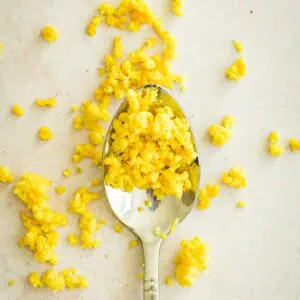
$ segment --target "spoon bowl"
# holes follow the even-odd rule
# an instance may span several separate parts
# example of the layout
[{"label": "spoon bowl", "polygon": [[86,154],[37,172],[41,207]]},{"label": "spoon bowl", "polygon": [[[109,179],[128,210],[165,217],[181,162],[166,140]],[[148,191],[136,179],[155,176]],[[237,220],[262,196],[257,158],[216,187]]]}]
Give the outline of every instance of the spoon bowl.
[{"label": "spoon bowl", "polygon": [[[158,284],[158,270],[159,250],[161,245],[162,239],[159,235],[153,233],[155,229],[161,231],[167,235],[173,231],[174,227],[184,219],[188,215],[192,208],[196,199],[200,176],[200,171],[198,155],[195,161],[199,168],[197,183],[197,187],[194,192],[190,191],[183,192],[181,200],[174,196],[167,196],[160,200],[157,200],[151,189],[144,190],[140,189],[135,189],[131,192],[125,192],[119,189],[114,188],[105,184],[105,165],[102,166],[104,189],[108,202],[113,212],[119,220],[136,234],[140,239],[144,248],[145,265],[144,284],[144,299],[154,300],[159,299]],[[141,89],[154,88],[158,89],[158,96],[162,101],[163,105],[170,106],[176,114],[187,119],[185,114],[178,104],[167,90],[157,85],[146,85]],[[118,118],[119,114],[127,110],[128,106],[127,100],[124,100],[117,111],[111,123],[107,133],[104,145],[103,161],[110,149],[111,137],[113,130],[113,121]],[[198,153],[193,133],[190,126],[191,137],[197,154]],[[145,200],[151,200],[151,206],[145,206]]]}]

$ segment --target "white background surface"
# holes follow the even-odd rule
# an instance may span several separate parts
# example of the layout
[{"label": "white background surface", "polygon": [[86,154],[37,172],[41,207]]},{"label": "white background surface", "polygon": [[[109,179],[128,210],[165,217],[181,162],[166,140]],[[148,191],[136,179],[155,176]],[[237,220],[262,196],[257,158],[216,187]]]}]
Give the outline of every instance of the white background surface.
[{"label": "white background surface", "polygon": [[[276,128],[282,135],[282,144],[287,145],[288,139],[293,136],[300,138],[300,20],[299,16],[300,4],[298,0],[247,1],[227,0],[186,1],[186,16],[182,19],[174,17],[170,11],[170,1],[152,0],[151,5],[178,40],[178,56],[173,69],[189,76],[188,91],[179,100],[189,113],[201,146],[201,158],[203,170],[202,185],[219,181],[220,173],[237,164],[246,170],[249,186],[241,191],[223,187],[221,194],[207,211],[195,211],[162,246],[160,268],[161,280],[173,272],[172,260],[181,240],[198,235],[211,245],[211,264],[192,288],[185,289],[175,285],[170,288],[161,285],[161,299],[250,300],[300,300],[300,153],[287,153],[281,158],[270,157],[265,151],[266,135]],[[101,65],[104,54],[110,50],[112,37],[120,31],[101,27],[94,39],[83,34],[85,26],[99,4],[97,0],[66,0],[62,1],[38,0],[0,0],[0,41],[4,42],[5,48],[0,60],[0,164],[8,165],[17,176],[26,171],[36,172],[49,177],[57,184],[68,183],[69,193],[58,199],[52,192],[52,203],[57,210],[64,211],[75,188],[88,183],[98,172],[87,163],[84,167],[84,174],[67,179],[62,178],[61,170],[71,165],[70,158],[74,144],[85,140],[85,135],[72,131],[70,106],[90,97],[98,81],[96,69]],[[142,282],[135,277],[141,271],[142,257],[141,249],[128,250],[128,241],[133,238],[129,232],[119,237],[112,228],[116,221],[103,200],[94,204],[96,216],[108,218],[108,226],[98,233],[103,245],[99,250],[89,251],[67,245],[65,236],[77,227],[77,216],[69,216],[71,225],[61,231],[62,237],[58,249],[60,259],[59,268],[74,266],[90,279],[90,287],[86,291],[54,293],[44,290],[35,290],[27,285],[26,278],[29,272],[45,270],[47,266],[38,264],[28,250],[18,248],[17,241],[24,232],[18,216],[23,206],[12,194],[12,185],[1,185],[0,196],[0,300],[33,299],[79,299],[80,295],[89,300],[142,300]],[[208,125],[218,122],[226,114],[233,114],[237,120],[232,139],[224,148],[218,149],[209,144],[206,135]],[[233,38],[245,43],[244,56],[249,68],[248,75],[238,83],[224,79],[224,69],[238,56],[232,45]],[[46,24],[54,24],[60,32],[60,39],[52,45],[45,44],[38,38],[39,30]],[[50,97],[57,94],[58,106],[50,111],[38,111],[33,105],[34,99]],[[148,34],[149,30],[145,29],[136,34],[121,33],[129,50],[134,49]],[[55,138],[44,145],[36,140],[36,133],[40,125],[48,125],[54,130]],[[12,103],[21,103],[27,112],[23,118],[17,119],[9,114]],[[235,205],[238,200],[246,200],[249,204],[245,210],[236,210]],[[8,279],[16,279],[16,286],[8,287]]]}]

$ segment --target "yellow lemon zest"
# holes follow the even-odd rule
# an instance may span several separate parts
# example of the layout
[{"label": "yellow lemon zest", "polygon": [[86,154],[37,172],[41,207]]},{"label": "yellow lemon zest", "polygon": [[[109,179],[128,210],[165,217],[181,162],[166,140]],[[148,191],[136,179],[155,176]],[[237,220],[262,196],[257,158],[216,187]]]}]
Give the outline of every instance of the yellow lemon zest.
[{"label": "yellow lemon zest", "polygon": [[52,26],[45,26],[41,31],[40,33],[42,38],[49,43],[52,43],[57,40],[59,35],[57,29]]},{"label": "yellow lemon zest", "polygon": [[196,236],[191,240],[183,240],[180,245],[181,247],[174,260],[176,267],[175,272],[177,281],[180,285],[185,287],[193,285],[199,276],[200,272],[205,270],[208,265],[208,248],[206,244],[200,240],[200,238]]},{"label": "yellow lemon zest", "polygon": [[226,75],[228,79],[237,81],[238,80],[239,80],[246,75],[247,69],[247,67],[243,58],[241,57],[240,56],[226,71]]},{"label": "yellow lemon zest", "polygon": [[199,200],[198,205],[198,209],[199,209],[203,210],[208,208],[210,206],[211,200],[211,199],[216,197],[217,196],[218,196],[220,190],[220,186],[216,184],[211,185],[209,184],[208,184],[200,190],[198,197]]},{"label": "yellow lemon zest", "polygon": [[211,139],[211,143],[214,145],[218,146],[222,146],[230,140],[232,135],[232,128],[235,122],[234,117],[230,116],[227,116],[222,120],[220,125],[211,125],[208,130],[208,133]]},{"label": "yellow lemon zest", "polygon": [[53,134],[52,130],[48,127],[47,126],[43,126],[39,129],[38,134],[38,138],[39,136],[40,140],[45,141],[51,140],[53,138]]},{"label": "yellow lemon zest", "polygon": [[231,169],[227,172],[223,173],[221,178],[224,184],[225,184],[232,187],[239,188],[245,188],[247,185],[247,180],[245,174],[245,173],[242,168],[236,167]]},{"label": "yellow lemon zest", "polygon": [[12,114],[18,117],[22,117],[24,114],[25,113],[23,107],[22,108],[19,104],[15,104],[14,106],[13,104],[12,110]]},{"label": "yellow lemon zest", "polygon": [[13,176],[11,171],[8,167],[4,166],[0,166],[0,182],[5,183],[9,183],[13,181],[14,180],[14,176]]},{"label": "yellow lemon zest", "polygon": [[55,247],[57,246],[59,239],[59,234],[56,230],[57,227],[67,225],[67,219],[65,214],[60,214],[52,210],[50,206],[47,193],[51,183],[49,179],[36,174],[28,173],[24,173],[21,177],[14,189],[15,194],[27,207],[29,211],[29,214],[22,212],[21,217],[26,233],[19,243],[20,247],[28,247],[34,254],[36,260],[43,263],[49,263],[53,265],[57,264],[57,256],[55,252]]}]

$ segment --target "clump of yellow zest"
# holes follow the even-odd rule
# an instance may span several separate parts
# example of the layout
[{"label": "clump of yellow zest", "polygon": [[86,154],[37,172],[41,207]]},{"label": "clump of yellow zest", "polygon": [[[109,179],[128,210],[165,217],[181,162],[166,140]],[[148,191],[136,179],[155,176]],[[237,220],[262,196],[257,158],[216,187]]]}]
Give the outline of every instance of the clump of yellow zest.
[{"label": "clump of yellow zest", "polygon": [[134,187],[142,189],[152,188],[153,192],[157,199],[161,199],[166,195],[174,195],[180,199],[184,191],[193,190],[192,179],[189,172],[197,155],[191,138],[189,125],[186,119],[181,116],[177,116],[171,107],[162,105],[155,88],[137,91],[131,90],[128,93],[127,100],[129,105],[128,110],[119,115],[113,123],[112,143],[109,152],[104,161],[106,169],[105,182],[115,188],[119,188],[128,192],[132,191]]},{"label": "clump of yellow zest", "polygon": [[247,185],[247,180],[245,174],[245,173],[242,168],[236,167],[231,169],[227,172],[223,173],[221,178],[224,184],[225,184],[232,187],[239,188],[245,188]]},{"label": "clump of yellow zest", "polygon": [[88,208],[88,204],[92,201],[98,200],[101,196],[97,193],[91,192],[86,187],[81,187],[75,192],[74,196],[70,201],[70,209],[69,207],[70,212],[78,214],[80,217],[79,226],[80,224],[80,235],[79,237],[80,241],[80,245],[84,248],[97,248],[100,246],[100,242],[93,235],[102,227],[103,223],[102,221],[98,221]]},{"label": "clump of yellow zest", "polygon": [[30,285],[36,288],[41,288],[46,287],[51,290],[56,291],[61,291],[65,289],[71,289],[69,290],[80,289],[84,289],[88,287],[88,281],[86,277],[76,274],[79,272],[74,268],[68,268],[70,269],[65,269],[60,272],[54,269],[50,269],[45,272],[42,276],[35,272],[30,274],[28,277],[28,281]]},{"label": "clump of yellow zest", "polygon": [[211,203],[211,199],[212,199],[218,196],[220,190],[220,186],[216,184],[211,185],[209,184],[200,190],[198,198],[199,200],[198,205],[198,209],[199,209],[203,210],[208,208],[209,207]]},{"label": "clump of yellow zest", "polygon": [[15,195],[26,205],[29,211],[29,215],[23,211],[21,214],[21,218],[26,231],[25,236],[20,240],[19,245],[22,247],[28,247],[34,254],[36,260],[43,263],[49,263],[53,265],[57,264],[57,256],[55,252],[55,247],[57,246],[59,238],[59,234],[56,230],[57,227],[67,225],[67,219],[64,214],[60,214],[52,210],[50,206],[47,193],[51,183],[48,179],[39,175],[30,173],[24,173],[16,185],[14,191]]},{"label": "clump of yellow zest", "polygon": [[174,260],[176,267],[175,273],[177,282],[183,287],[192,286],[196,281],[199,276],[200,272],[205,270],[208,265],[208,249],[206,244],[200,240],[200,238],[196,236],[191,240],[183,240],[180,245],[181,247],[179,251]]},{"label": "clump of yellow zest", "polygon": [[211,143],[214,145],[218,146],[222,146],[230,140],[232,135],[232,129],[235,122],[235,120],[233,116],[227,116],[222,120],[220,125],[211,125],[208,130],[208,133],[211,139]]}]

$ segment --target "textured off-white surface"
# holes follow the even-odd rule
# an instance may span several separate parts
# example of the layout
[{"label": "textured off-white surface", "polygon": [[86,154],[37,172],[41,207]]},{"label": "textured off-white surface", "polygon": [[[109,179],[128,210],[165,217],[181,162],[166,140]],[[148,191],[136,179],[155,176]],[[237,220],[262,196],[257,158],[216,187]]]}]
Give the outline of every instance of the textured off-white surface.
[{"label": "textured off-white surface", "polygon": [[[300,4],[299,0],[246,1],[230,0],[186,0],[186,18],[176,18],[170,12],[170,0],[153,0],[149,3],[163,19],[167,27],[178,39],[178,56],[173,69],[189,75],[188,92],[179,99],[190,115],[200,143],[204,185],[219,180],[221,172],[235,165],[243,166],[247,173],[250,185],[244,190],[239,191],[224,187],[219,198],[214,200],[210,209],[203,212],[195,211],[162,246],[160,268],[161,280],[173,272],[172,260],[181,240],[198,235],[211,245],[211,261],[209,267],[192,288],[184,289],[176,285],[170,288],[161,287],[161,299],[252,300],[300,300],[300,153],[287,153],[281,158],[269,157],[265,151],[265,139],[270,130],[277,129],[282,133],[282,144],[286,146],[289,136],[300,137]],[[82,32],[98,4],[97,0],[68,0],[60,1],[42,0],[0,0],[0,39],[6,46],[0,58],[0,163],[11,167],[15,175],[28,171],[40,173],[52,179],[55,184],[68,183],[68,194],[58,198],[52,193],[52,203],[57,210],[64,211],[75,188],[88,183],[99,172],[88,164],[84,165],[84,174],[65,180],[61,175],[62,169],[70,166],[70,157],[75,143],[86,140],[85,135],[71,130],[70,106],[89,98],[98,81],[96,68],[101,65],[104,53],[110,50],[112,37],[120,31],[102,27],[95,38],[91,39]],[[128,241],[134,237],[128,232],[120,237],[112,230],[115,220],[104,201],[99,201],[92,206],[97,216],[108,218],[108,225],[98,235],[104,245],[98,250],[89,251],[67,246],[65,235],[77,227],[77,216],[69,216],[71,225],[60,231],[62,236],[58,249],[60,260],[58,268],[75,266],[90,279],[90,288],[85,291],[54,293],[44,290],[35,290],[27,286],[26,277],[29,272],[46,270],[46,266],[36,263],[28,250],[18,248],[17,242],[23,231],[18,215],[23,206],[12,194],[12,185],[1,185],[0,202],[0,300],[72,299],[133,300],[142,299],[142,282],[136,279],[136,274],[141,271],[142,249],[128,250]],[[205,135],[208,125],[219,121],[226,114],[233,114],[237,119],[232,140],[222,150],[211,146]],[[241,40],[245,45],[244,57],[249,67],[249,74],[238,83],[224,80],[224,69],[238,56],[232,46],[231,39]],[[47,24],[54,24],[60,32],[60,39],[51,46],[38,39],[39,29]],[[57,95],[58,106],[50,111],[40,111],[32,106],[34,99]],[[151,32],[145,29],[136,34],[122,34],[128,50],[133,49]],[[54,130],[55,138],[44,145],[36,140],[36,133],[40,125],[48,125]],[[21,103],[27,112],[23,118],[17,119],[9,114],[12,103]],[[246,200],[249,204],[245,210],[236,210],[235,205],[238,200]],[[8,287],[8,279],[16,279],[16,286]]]}]

